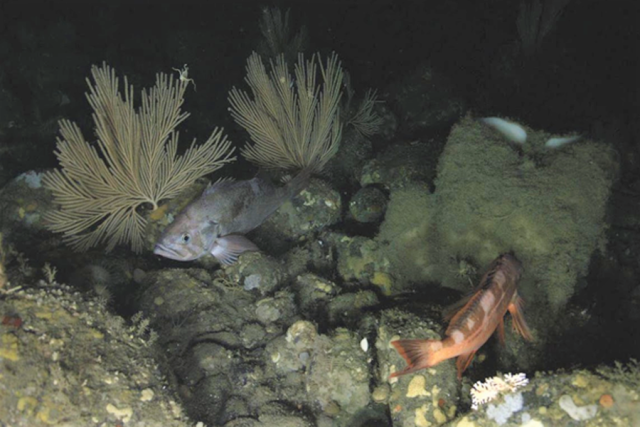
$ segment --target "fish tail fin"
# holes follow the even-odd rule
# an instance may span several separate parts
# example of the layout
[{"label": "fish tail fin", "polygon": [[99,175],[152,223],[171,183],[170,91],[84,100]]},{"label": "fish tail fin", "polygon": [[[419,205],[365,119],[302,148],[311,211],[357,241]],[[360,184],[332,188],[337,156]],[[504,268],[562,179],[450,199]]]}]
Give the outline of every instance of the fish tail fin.
[{"label": "fish tail fin", "polygon": [[524,338],[529,341],[533,340],[533,337],[524,317],[523,309],[524,305],[524,301],[516,294],[512,302],[508,307],[508,309],[512,317],[513,323],[513,328]]},{"label": "fish tail fin", "polygon": [[314,171],[312,167],[308,167],[303,169],[290,179],[287,184],[288,193],[288,197],[290,198],[294,197],[300,193],[309,183],[311,176]]},{"label": "fish tail fin", "polygon": [[391,342],[400,355],[404,358],[407,364],[406,368],[400,371],[395,372],[390,375],[390,378],[392,378],[407,374],[418,370],[432,366],[436,363],[432,362],[434,352],[431,348],[433,343],[437,343],[438,342],[433,340],[411,339],[406,340],[396,340]]}]

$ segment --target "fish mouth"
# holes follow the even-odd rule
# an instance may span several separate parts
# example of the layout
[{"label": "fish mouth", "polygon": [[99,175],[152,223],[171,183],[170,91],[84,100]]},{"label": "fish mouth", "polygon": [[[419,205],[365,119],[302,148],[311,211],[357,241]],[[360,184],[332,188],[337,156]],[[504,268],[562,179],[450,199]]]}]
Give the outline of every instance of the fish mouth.
[{"label": "fish mouth", "polygon": [[185,257],[176,251],[159,243],[155,245],[153,252],[155,254],[167,258],[180,261],[186,261],[188,257]]}]

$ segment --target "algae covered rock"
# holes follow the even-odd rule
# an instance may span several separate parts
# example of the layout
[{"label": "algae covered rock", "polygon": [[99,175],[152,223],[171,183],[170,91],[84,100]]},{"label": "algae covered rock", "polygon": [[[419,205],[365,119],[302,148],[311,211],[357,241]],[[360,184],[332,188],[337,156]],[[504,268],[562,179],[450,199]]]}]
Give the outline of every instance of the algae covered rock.
[{"label": "algae covered rock", "polygon": [[436,149],[432,143],[420,143],[416,142],[400,144],[388,148],[364,166],[360,179],[360,183],[363,187],[374,184],[378,184],[390,189],[398,189],[416,181],[423,182],[431,182],[435,176],[437,163],[437,154],[442,144]]},{"label": "algae covered rock", "polygon": [[104,304],[55,281],[53,275],[47,282],[43,281],[35,286],[13,276],[13,286],[25,288],[0,298],[0,312],[3,316],[0,326],[0,424],[18,427],[48,426],[126,425],[136,427],[159,425],[170,427],[183,427],[194,425],[186,417],[179,402],[171,393],[170,385],[158,366],[155,340],[157,335],[148,331],[149,320],[135,315],[133,324],[127,325],[123,319],[108,312]]},{"label": "algae covered rock", "polygon": [[498,387],[496,382],[491,379],[475,385],[472,394],[479,403],[477,410],[461,415],[449,424],[454,427],[475,426],[479,427],[508,426],[583,426],[588,427],[611,426],[635,426],[640,424],[640,398],[637,391],[640,386],[640,370],[635,360],[626,365],[618,364],[614,367],[597,367],[595,372],[578,369],[570,372],[556,372],[538,373],[523,387]]},{"label": "algae covered rock", "polygon": [[354,414],[368,404],[370,399],[369,388],[369,371],[366,354],[359,345],[360,341],[353,332],[343,328],[339,328],[329,337],[320,335],[316,341],[315,348],[311,361],[306,388],[310,398],[316,401],[326,411],[333,412],[337,415],[341,412],[348,414]]},{"label": "algae covered rock", "polygon": [[375,240],[360,236],[351,237],[337,233],[332,233],[326,237],[335,247],[338,255],[337,266],[338,272],[344,281],[354,281],[365,284],[370,283],[380,287],[382,292],[387,295],[392,294],[394,285],[392,277],[388,273],[390,265],[385,253],[382,249],[383,246]]},{"label": "algae covered rock", "polygon": [[330,302],[327,308],[329,321],[331,325],[357,324],[361,318],[361,314],[367,310],[370,310],[379,305],[380,301],[375,292],[368,290],[364,290],[357,292],[349,292],[338,295]]},{"label": "algae covered rock", "polygon": [[241,276],[227,275],[220,271],[214,276],[202,269],[168,269],[147,274],[145,288],[140,297],[139,305],[151,320],[151,325],[158,333],[160,342],[172,362],[172,373],[182,384],[179,391],[184,402],[193,417],[213,425],[222,425],[236,418],[262,414],[262,406],[273,400],[283,399],[282,390],[287,387],[273,387],[265,373],[263,365],[254,363],[268,343],[282,335],[297,313],[292,293],[283,290],[264,298],[259,292],[245,291],[242,286]]},{"label": "algae covered rock", "polygon": [[238,262],[224,267],[225,274],[232,283],[240,283],[245,291],[255,290],[263,295],[272,293],[278,289],[282,284],[288,280],[288,276],[285,267],[275,259],[261,252],[248,252],[239,257]]},{"label": "algae covered rock", "polygon": [[363,223],[369,223],[376,222],[381,219],[384,215],[387,203],[387,196],[381,190],[374,186],[367,186],[360,189],[351,199],[349,203],[349,211],[352,217],[357,221]]},{"label": "algae covered rock", "polygon": [[378,251],[378,256],[388,260],[387,272],[391,274],[396,280],[395,288],[401,290],[408,284],[412,282],[423,282],[433,278],[438,267],[435,263],[434,226],[433,217],[436,209],[434,197],[430,193],[427,185],[423,183],[414,183],[391,192],[390,200],[385,217],[376,240]]},{"label": "algae covered rock", "polygon": [[298,296],[300,308],[309,316],[316,318],[320,318],[325,313],[327,305],[333,296],[335,296],[339,289],[335,283],[311,273],[306,273],[296,278],[294,285]]},{"label": "algae covered rock", "polygon": [[452,129],[443,153],[439,160],[435,191],[431,196],[425,186],[417,183],[392,192],[385,219],[376,240],[382,248],[381,252],[392,263],[388,271],[401,283],[437,281],[446,287],[466,290],[497,255],[513,250],[524,265],[525,273],[518,289],[531,306],[544,307],[557,314],[576,291],[578,280],[586,275],[591,255],[604,245],[605,209],[617,169],[614,153],[605,145],[583,138],[559,147],[548,133],[527,130],[525,143],[513,142],[481,122],[466,117]]},{"label": "algae covered rock", "polygon": [[[343,135],[340,144],[340,148],[330,162],[328,162],[323,171],[323,178],[328,180],[337,188],[342,188],[346,185],[351,186],[358,182],[363,165],[366,160],[371,158],[373,150],[372,144],[368,137],[363,136],[352,127],[348,126],[343,129]],[[390,114],[385,117],[385,124],[389,124],[390,126],[385,125],[383,131],[395,132],[395,123],[391,123],[395,119],[392,113],[387,109],[384,111]],[[380,107],[380,103],[376,106]]]},{"label": "algae covered rock", "polygon": [[[605,226],[605,209],[617,168],[613,152],[606,145],[584,139],[556,148],[549,142],[552,135],[527,129],[527,140],[521,144],[512,142],[496,131],[480,122],[467,118],[454,126],[439,162],[435,196],[437,209],[434,221],[438,236],[438,252],[474,260],[482,268],[500,253],[513,251],[524,264],[525,272],[520,289],[525,298],[533,303],[545,305],[556,311],[563,308],[576,289],[578,279],[586,274],[593,251],[603,247]],[[459,287],[461,282],[451,274],[442,274],[443,285]],[[447,260],[442,257],[437,261],[443,265]]]},{"label": "algae covered rock", "polygon": [[[320,230],[330,225],[337,223],[341,218],[341,201],[340,194],[327,183],[317,179],[312,179],[307,187],[296,196],[279,207],[254,233],[259,240],[277,248],[281,247],[286,248],[291,247],[291,243],[284,244],[288,241],[302,239],[307,235]],[[258,244],[261,248],[266,246]]]},{"label": "algae covered rock", "polygon": [[312,322],[298,321],[291,326],[285,335],[269,343],[266,350],[267,360],[267,372],[274,371],[292,389],[303,389],[304,393],[298,393],[297,398],[320,410],[325,415],[335,420],[334,425],[351,425],[347,421],[356,413],[367,406],[370,400],[369,384],[370,376],[366,352],[360,347],[360,340],[354,333],[343,328],[338,328],[330,335],[319,334]]}]

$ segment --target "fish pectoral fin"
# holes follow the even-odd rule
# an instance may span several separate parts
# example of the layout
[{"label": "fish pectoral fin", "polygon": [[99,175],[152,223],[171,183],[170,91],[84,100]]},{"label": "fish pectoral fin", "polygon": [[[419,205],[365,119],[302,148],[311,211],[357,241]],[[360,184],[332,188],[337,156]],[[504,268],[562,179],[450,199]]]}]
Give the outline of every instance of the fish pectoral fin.
[{"label": "fish pectoral fin", "polygon": [[463,372],[467,369],[473,359],[475,355],[477,350],[474,350],[468,353],[462,354],[457,358],[456,363],[457,373],[457,377],[460,381]]},{"label": "fish pectoral fin", "polygon": [[530,341],[534,339],[524,317],[523,311],[524,301],[516,294],[513,299],[508,308],[513,320],[513,328],[524,338]]},{"label": "fish pectoral fin", "polygon": [[500,343],[500,344],[504,345],[505,343],[505,338],[504,323],[504,319],[501,319],[496,328],[496,334]]},{"label": "fish pectoral fin", "polygon": [[257,246],[243,235],[226,235],[228,236],[221,237],[216,240],[210,253],[223,264],[228,265],[235,263],[238,259],[239,255],[247,251],[258,251],[259,249]]},{"label": "fish pectoral fin", "polygon": [[389,378],[392,378],[410,373],[422,369],[429,367],[433,365],[431,362],[432,353],[429,349],[432,340],[416,339],[409,339],[405,340],[397,340],[390,342],[405,360],[408,366],[405,369],[392,373]]}]

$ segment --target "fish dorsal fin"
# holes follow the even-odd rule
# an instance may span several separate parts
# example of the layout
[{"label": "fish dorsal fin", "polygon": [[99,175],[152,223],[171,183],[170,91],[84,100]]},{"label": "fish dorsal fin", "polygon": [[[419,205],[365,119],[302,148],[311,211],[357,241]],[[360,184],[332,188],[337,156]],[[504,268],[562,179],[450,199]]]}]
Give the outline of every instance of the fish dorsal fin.
[{"label": "fish dorsal fin", "polygon": [[288,190],[290,197],[293,197],[300,193],[309,183],[313,170],[308,168],[301,170],[295,175],[287,182],[286,186]]},{"label": "fish dorsal fin", "polygon": [[222,177],[212,183],[209,183],[205,189],[203,193],[203,195],[210,194],[236,181],[235,180],[235,179],[231,177]]},{"label": "fish dorsal fin", "polygon": [[469,302],[474,295],[475,295],[476,291],[470,292],[460,300],[454,303],[449,305],[443,309],[443,320],[447,322],[451,321],[456,314]]},{"label": "fish dorsal fin", "polygon": [[478,304],[483,293],[491,284],[497,271],[500,269],[504,261],[502,256],[500,256],[494,259],[476,287],[473,291],[458,302],[453,304],[445,309],[444,316],[445,320],[451,321],[446,331],[452,331],[458,328],[461,320],[459,314],[462,314],[465,308],[468,307],[470,311],[472,306]]},{"label": "fish dorsal fin", "polygon": [[489,284],[495,272],[495,271],[498,264],[495,259],[490,266],[489,269],[481,279],[477,286],[472,290],[468,292],[465,296],[458,301],[446,307],[443,311],[443,319],[446,321],[450,321],[469,301]]},{"label": "fish dorsal fin", "polygon": [[465,313],[472,313],[477,309],[473,308],[479,304],[482,296],[482,289],[476,291],[466,300],[464,305],[459,309],[455,313],[451,318],[450,322],[445,332],[445,335],[448,335],[453,332],[462,328],[464,323],[466,319]]},{"label": "fish dorsal fin", "polygon": [[293,179],[294,175],[290,174],[285,174],[280,178],[280,182],[285,185],[287,184]]}]

